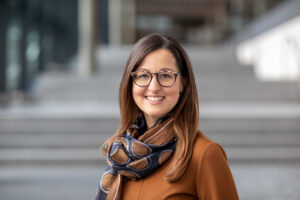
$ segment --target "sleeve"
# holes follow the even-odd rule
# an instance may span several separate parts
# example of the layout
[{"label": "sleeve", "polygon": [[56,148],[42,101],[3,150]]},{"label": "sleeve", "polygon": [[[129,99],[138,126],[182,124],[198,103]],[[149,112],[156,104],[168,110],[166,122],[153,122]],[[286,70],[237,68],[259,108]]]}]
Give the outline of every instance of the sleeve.
[{"label": "sleeve", "polygon": [[225,152],[222,147],[218,144],[214,143],[210,143],[204,152],[201,160],[199,163],[197,175],[197,194],[199,199],[204,200],[237,200],[239,199],[233,177],[230,170]]}]

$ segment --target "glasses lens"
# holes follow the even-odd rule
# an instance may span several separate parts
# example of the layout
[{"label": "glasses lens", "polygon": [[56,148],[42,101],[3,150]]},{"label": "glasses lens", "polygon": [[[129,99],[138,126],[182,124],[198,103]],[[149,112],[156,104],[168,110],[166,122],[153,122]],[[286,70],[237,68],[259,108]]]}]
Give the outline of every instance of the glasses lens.
[{"label": "glasses lens", "polygon": [[164,86],[168,87],[173,85],[175,81],[176,77],[176,75],[171,72],[167,71],[161,71],[163,72],[159,72],[158,75],[158,80],[161,85]]},{"label": "glasses lens", "polygon": [[147,72],[142,71],[138,71],[134,74],[136,75],[135,78],[135,83],[140,86],[146,86],[150,83],[151,79],[151,74]]}]

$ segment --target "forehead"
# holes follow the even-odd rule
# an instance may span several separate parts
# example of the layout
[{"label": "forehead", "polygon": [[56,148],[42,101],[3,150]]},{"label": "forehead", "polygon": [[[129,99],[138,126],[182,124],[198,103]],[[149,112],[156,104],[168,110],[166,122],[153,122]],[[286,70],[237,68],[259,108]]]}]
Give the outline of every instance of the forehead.
[{"label": "forehead", "polygon": [[165,49],[159,49],[150,53],[144,58],[142,62],[137,69],[145,69],[151,72],[157,72],[163,69],[169,69],[173,71],[178,71],[178,66],[177,68],[176,60],[172,53],[169,50]]}]

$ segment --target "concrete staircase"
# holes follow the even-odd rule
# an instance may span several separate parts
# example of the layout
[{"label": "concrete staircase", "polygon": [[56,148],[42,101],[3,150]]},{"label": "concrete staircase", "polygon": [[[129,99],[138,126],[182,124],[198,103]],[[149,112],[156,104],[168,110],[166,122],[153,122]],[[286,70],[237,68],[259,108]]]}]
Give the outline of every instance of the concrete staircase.
[{"label": "concrete staircase", "polygon": [[[98,57],[101,68],[99,73],[89,79],[80,79],[73,74],[51,71],[41,76],[37,82],[36,90],[37,103],[16,105],[0,110],[0,189],[0,195],[4,194],[5,199],[21,199],[20,195],[14,193],[12,187],[21,182],[33,181],[42,192],[47,187],[51,186],[56,192],[48,197],[33,191],[25,184],[20,184],[20,188],[27,199],[92,199],[96,189],[97,182],[104,167],[104,158],[100,153],[99,146],[117,129],[119,122],[118,97],[118,88],[123,67],[130,50],[130,46],[120,48],[103,48],[98,50]],[[197,82],[200,102],[200,129],[209,137],[223,146],[227,153],[237,184],[241,199],[295,199],[300,198],[300,194],[296,189],[293,195],[273,188],[280,187],[286,188],[283,184],[287,181],[286,177],[300,177],[300,172],[297,167],[300,166],[300,106],[298,97],[299,93],[295,83],[264,83],[256,81],[251,67],[240,67],[234,57],[234,48],[230,46],[204,48],[185,47],[192,61]],[[250,184],[248,180],[254,177],[254,170],[259,170],[263,173],[270,170],[267,166],[272,167],[275,163],[286,166],[273,169],[274,173],[266,173],[269,179],[284,179],[268,191],[266,196],[257,190],[269,183],[263,182]],[[62,187],[67,188],[64,192],[53,186],[55,180]],[[290,171],[288,176],[284,172]],[[75,188],[82,188],[80,192]]]}]

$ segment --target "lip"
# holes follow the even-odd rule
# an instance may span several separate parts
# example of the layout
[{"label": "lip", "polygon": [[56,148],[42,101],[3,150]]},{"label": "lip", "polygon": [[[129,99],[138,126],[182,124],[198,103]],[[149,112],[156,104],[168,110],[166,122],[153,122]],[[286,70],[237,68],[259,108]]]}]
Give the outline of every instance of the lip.
[{"label": "lip", "polygon": [[166,98],[164,96],[152,95],[146,95],[145,98],[149,103],[154,105],[159,104]]}]

